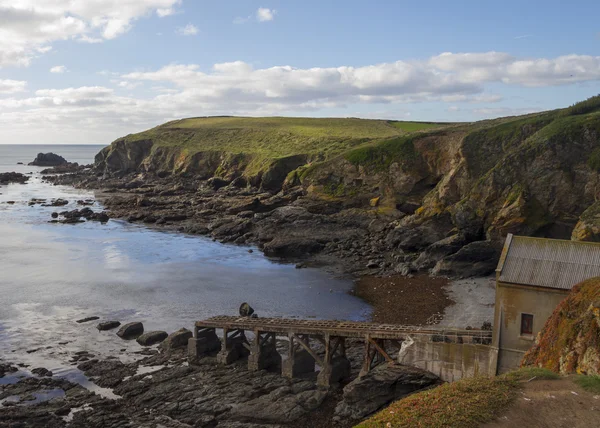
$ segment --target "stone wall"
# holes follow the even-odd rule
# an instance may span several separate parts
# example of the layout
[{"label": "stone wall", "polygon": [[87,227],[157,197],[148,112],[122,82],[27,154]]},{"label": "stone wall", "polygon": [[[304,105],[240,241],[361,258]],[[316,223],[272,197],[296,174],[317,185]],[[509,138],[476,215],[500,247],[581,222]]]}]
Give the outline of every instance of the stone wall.
[{"label": "stone wall", "polygon": [[437,341],[437,337],[425,336],[416,336],[404,341],[399,354],[399,363],[416,367],[426,370],[438,376],[445,381],[452,382],[463,378],[481,375],[496,375],[496,370],[498,350],[486,344],[476,343],[465,343],[462,339],[455,342]]}]

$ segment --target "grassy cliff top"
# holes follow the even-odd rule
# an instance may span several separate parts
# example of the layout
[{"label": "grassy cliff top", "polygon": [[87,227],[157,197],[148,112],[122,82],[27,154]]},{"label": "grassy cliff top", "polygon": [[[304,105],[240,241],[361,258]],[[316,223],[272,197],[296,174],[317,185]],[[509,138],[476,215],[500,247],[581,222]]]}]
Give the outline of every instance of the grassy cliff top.
[{"label": "grassy cliff top", "polygon": [[151,139],[156,146],[181,147],[191,152],[208,151],[225,151],[231,153],[257,154],[272,158],[301,154],[320,154],[326,157],[340,153],[368,141],[382,140],[399,136],[408,133],[443,126],[435,123],[374,120],[351,118],[297,118],[275,117],[258,118],[242,117],[202,117],[176,120],[137,134],[131,134],[125,137],[125,141],[135,141]]}]

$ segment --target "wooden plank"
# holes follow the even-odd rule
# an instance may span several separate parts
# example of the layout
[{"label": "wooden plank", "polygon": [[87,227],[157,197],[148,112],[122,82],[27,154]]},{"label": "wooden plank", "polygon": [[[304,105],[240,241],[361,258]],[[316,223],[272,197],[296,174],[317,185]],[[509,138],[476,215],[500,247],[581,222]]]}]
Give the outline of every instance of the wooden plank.
[{"label": "wooden plank", "polygon": [[312,350],[308,344],[304,342],[304,340],[297,336],[298,335],[293,334],[294,339],[314,358],[318,365],[322,367],[326,366],[325,365],[322,359]]},{"label": "wooden plank", "polygon": [[396,363],[380,345],[374,340],[370,338],[367,339],[383,357],[389,362],[393,364],[395,364]]}]

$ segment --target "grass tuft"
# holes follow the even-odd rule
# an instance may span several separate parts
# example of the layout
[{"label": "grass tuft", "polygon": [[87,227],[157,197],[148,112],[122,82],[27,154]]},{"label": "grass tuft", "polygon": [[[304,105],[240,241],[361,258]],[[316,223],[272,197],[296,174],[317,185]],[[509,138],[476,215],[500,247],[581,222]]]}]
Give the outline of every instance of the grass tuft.
[{"label": "grass tuft", "polygon": [[596,375],[580,375],[574,378],[574,382],[582,388],[588,391],[596,394],[600,394],[600,376]]},{"label": "grass tuft", "polygon": [[530,380],[534,378],[537,380],[554,380],[560,378],[560,375],[552,371],[545,368],[533,367],[524,367],[517,370],[507,373],[505,376],[510,379],[517,381],[525,381]]}]

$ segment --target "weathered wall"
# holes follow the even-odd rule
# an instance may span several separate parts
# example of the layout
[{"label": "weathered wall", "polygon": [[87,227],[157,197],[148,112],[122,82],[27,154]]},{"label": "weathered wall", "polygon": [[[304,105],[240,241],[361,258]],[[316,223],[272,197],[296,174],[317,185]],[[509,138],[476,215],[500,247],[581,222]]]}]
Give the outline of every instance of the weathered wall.
[{"label": "weathered wall", "polygon": [[[507,284],[499,282],[496,287],[496,296],[494,330],[493,344],[499,348],[498,361],[498,372],[502,373],[519,367],[522,358],[525,353],[533,344],[536,336],[559,303],[564,299],[569,290],[564,290]],[[520,335],[522,313],[534,314],[533,333],[530,337]]]},{"label": "weathered wall", "polygon": [[424,336],[417,336],[403,342],[402,348],[399,354],[399,363],[420,368],[435,374],[445,381],[452,382],[464,378],[480,375],[496,375],[497,350],[491,346],[473,343],[459,343],[437,342],[432,337]]}]

